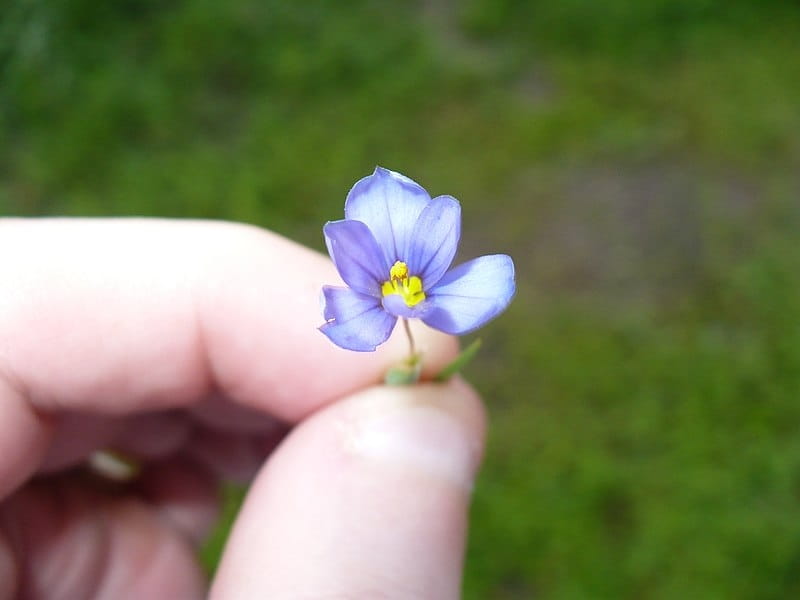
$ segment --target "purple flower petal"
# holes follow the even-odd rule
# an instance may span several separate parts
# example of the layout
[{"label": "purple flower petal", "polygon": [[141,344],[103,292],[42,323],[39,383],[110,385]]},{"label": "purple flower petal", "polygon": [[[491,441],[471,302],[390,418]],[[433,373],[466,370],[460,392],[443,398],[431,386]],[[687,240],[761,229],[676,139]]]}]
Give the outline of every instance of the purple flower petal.
[{"label": "purple flower petal", "polygon": [[421,318],[426,308],[426,303],[424,301],[412,307],[408,306],[400,294],[391,294],[383,298],[382,302],[385,310],[396,317],[411,318]]},{"label": "purple flower petal", "polygon": [[410,238],[418,217],[430,200],[428,193],[414,181],[398,173],[377,166],[374,173],[358,181],[350,191],[345,202],[345,218],[360,221],[367,225],[377,240],[381,242],[387,264],[391,265],[398,260],[405,261]]},{"label": "purple flower petal", "polygon": [[426,306],[422,319],[428,325],[443,332],[456,335],[463,335],[481,326],[502,312],[508,305],[515,292],[514,267],[512,259],[506,255],[490,255],[473,259],[448,272],[428,294],[425,302]]},{"label": "purple flower petal", "polygon": [[380,301],[372,296],[359,293],[347,288],[323,286],[324,317],[327,321],[319,330],[337,345],[345,349],[364,352],[373,351],[389,337],[396,323],[396,317],[389,314],[381,307]]},{"label": "purple flower petal", "polygon": [[420,214],[413,231],[408,254],[408,267],[411,274],[419,276],[422,280],[424,289],[431,289],[442,277],[449,267],[456,253],[460,236],[461,210],[459,202],[451,196],[439,196],[431,201]]},{"label": "purple flower petal", "polygon": [[383,253],[373,235],[365,224],[359,221],[341,220],[327,223],[323,229],[329,253],[341,277],[350,287],[359,292],[377,297],[381,296],[380,286],[389,273],[389,268],[384,261]]}]

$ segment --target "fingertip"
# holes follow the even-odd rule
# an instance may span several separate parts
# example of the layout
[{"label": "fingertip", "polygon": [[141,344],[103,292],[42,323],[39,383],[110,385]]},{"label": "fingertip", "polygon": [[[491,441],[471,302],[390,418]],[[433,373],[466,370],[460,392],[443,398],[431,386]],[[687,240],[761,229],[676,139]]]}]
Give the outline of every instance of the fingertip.
[{"label": "fingertip", "polygon": [[229,542],[212,591],[218,597],[237,596],[246,584],[249,592],[269,597],[310,596],[458,598],[470,491],[482,455],[485,420],[479,398],[467,384],[456,380],[447,383],[398,387],[380,386],[367,389],[320,411],[293,431],[263,469],[250,491]]},{"label": "fingertip", "polygon": [[485,414],[479,398],[472,388],[462,381],[455,380],[442,384],[422,384],[415,386],[381,386],[366,390],[350,398],[343,410],[343,418],[349,426],[341,441],[346,449],[369,459],[405,467],[421,474],[426,473],[436,479],[446,479],[469,490],[482,457],[485,426]]}]

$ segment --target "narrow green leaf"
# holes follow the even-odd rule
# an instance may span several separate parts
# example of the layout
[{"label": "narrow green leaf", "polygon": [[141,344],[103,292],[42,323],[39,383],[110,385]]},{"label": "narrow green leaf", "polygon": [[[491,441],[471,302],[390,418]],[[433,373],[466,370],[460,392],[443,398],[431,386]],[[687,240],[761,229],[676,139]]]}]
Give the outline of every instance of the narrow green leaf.
[{"label": "narrow green leaf", "polygon": [[434,377],[434,381],[439,382],[445,382],[460,371],[474,358],[482,344],[482,341],[479,337],[468,346],[449,364],[445,367]]}]

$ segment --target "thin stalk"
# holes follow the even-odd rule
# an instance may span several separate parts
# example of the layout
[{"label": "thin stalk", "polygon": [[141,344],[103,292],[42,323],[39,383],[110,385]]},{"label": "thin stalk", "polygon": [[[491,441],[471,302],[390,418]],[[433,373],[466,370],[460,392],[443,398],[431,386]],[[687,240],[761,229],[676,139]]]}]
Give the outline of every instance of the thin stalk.
[{"label": "thin stalk", "polygon": [[408,318],[402,318],[403,325],[409,341],[410,353],[410,361],[414,361],[416,356],[415,342],[414,341],[409,324]]},{"label": "thin stalk", "polygon": [[385,383],[392,385],[408,385],[417,383],[420,378],[422,365],[421,362],[421,356],[417,354],[414,340],[410,328],[408,320],[403,318],[403,326],[409,341],[410,355],[403,363],[389,369],[385,378]]}]

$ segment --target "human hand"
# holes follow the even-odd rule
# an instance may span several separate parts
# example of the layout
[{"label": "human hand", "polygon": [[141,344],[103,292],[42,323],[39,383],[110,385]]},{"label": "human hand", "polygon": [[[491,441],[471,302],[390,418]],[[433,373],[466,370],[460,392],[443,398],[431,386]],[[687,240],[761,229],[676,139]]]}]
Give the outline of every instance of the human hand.
[{"label": "human hand", "polygon": [[[372,353],[355,355],[332,346],[319,332],[319,288],[337,278],[329,260],[282,238],[251,227],[219,223],[134,220],[30,220],[0,219],[0,485],[0,598],[43,598],[184,599],[204,596],[207,585],[195,561],[195,547],[214,521],[216,485],[220,477],[248,478],[261,466],[232,532],[209,594],[215,598],[455,598],[459,593],[469,488],[482,451],[483,412],[475,394],[463,383],[388,388],[374,385],[406,349],[401,336]],[[140,477],[125,486],[101,487],[82,466],[96,449],[119,449],[144,464]],[[455,355],[455,341],[427,329],[415,334],[432,373]]]}]

